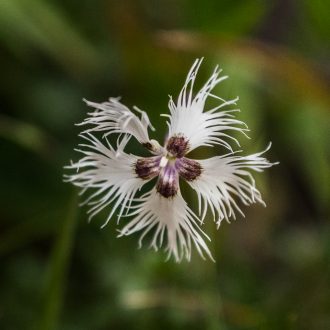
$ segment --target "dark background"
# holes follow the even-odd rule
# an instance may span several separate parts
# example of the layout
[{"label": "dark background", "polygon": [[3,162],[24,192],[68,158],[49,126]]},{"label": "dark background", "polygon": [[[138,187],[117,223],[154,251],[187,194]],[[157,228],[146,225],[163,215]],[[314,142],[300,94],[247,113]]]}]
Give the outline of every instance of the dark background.
[{"label": "dark background", "polygon": [[[330,329],[330,289],[329,162],[330,112],[329,76],[330,2],[321,0],[235,1],[226,0],[174,1],[0,0],[0,165],[0,329],[9,329],[318,329]],[[228,99],[240,95],[240,119],[246,121],[251,129],[251,140],[242,141],[247,153],[263,150],[270,140],[274,145],[266,157],[281,164],[255,176],[268,208],[257,205],[243,209],[247,216],[229,224],[223,223],[218,232],[210,218],[204,228],[212,237],[211,249],[218,262],[204,261],[194,252],[191,263],[164,262],[165,256],[162,252],[156,253],[147,248],[137,249],[137,236],[116,239],[116,219],[100,231],[106,213],[100,214],[88,225],[85,208],[78,208],[79,200],[75,188],[62,182],[63,166],[79,156],[72,149],[77,145],[79,128],[73,124],[84,120],[87,110],[82,98],[100,102],[111,96],[123,96],[122,101],[129,106],[136,105],[147,111],[157,131],[156,137],[161,141],[167,127],[159,114],[167,111],[168,93],[177,96],[194,58],[205,56],[198,81],[200,87],[218,63],[231,78],[216,88],[216,94]]]}]

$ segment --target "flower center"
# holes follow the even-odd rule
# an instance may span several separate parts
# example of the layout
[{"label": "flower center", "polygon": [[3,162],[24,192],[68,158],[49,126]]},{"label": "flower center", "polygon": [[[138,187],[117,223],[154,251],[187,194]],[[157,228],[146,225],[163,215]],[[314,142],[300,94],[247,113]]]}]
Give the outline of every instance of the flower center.
[{"label": "flower center", "polygon": [[187,181],[192,181],[201,175],[202,168],[199,162],[183,157],[189,149],[189,144],[187,139],[181,135],[176,135],[167,140],[166,147],[167,153],[159,156],[138,159],[135,165],[135,172],[140,179],[148,180],[158,176],[158,180],[156,186],[156,191],[164,197],[168,198],[173,197],[176,195],[179,189],[179,176],[180,176]]},{"label": "flower center", "polygon": [[135,172],[140,179],[148,180],[158,176],[158,180],[156,186],[156,191],[164,197],[168,198],[173,197],[176,195],[179,189],[179,177],[180,177],[190,182],[198,178],[202,172],[202,167],[198,161],[193,160],[183,157],[179,158],[164,156],[158,156],[154,157],[138,159],[135,165]]}]

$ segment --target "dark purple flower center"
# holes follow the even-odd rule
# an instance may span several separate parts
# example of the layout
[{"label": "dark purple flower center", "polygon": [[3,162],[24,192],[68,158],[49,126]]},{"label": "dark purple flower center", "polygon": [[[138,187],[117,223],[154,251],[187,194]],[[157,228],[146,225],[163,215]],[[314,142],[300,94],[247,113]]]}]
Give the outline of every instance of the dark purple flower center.
[{"label": "dark purple flower center", "polygon": [[156,189],[158,193],[167,198],[174,197],[177,193],[179,189],[179,176],[190,182],[198,178],[202,172],[202,166],[198,161],[192,160],[184,157],[180,158],[168,158],[164,156],[156,156],[154,157],[138,159],[135,165],[135,171],[138,177],[144,180],[148,180],[157,176],[158,178]]}]

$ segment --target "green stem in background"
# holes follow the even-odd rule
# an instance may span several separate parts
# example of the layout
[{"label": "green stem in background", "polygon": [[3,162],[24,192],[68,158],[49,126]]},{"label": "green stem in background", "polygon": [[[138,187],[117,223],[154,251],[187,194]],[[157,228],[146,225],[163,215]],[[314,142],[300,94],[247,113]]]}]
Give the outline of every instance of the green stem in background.
[{"label": "green stem in background", "polygon": [[46,330],[58,329],[59,318],[62,307],[67,275],[73,246],[76,221],[78,213],[77,202],[77,194],[74,192],[68,203],[67,213],[63,220],[62,224],[56,237],[50,259],[46,276],[45,286],[42,299],[42,306],[40,319],[35,329]]},{"label": "green stem in background", "polygon": [[[219,268],[220,257],[218,251],[220,250],[218,245],[220,244],[219,233],[212,219],[206,219],[205,223],[208,229],[204,228],[205,231],[211,233],[212,248],[211,252],[216,261],[216,262],[209,261],[205,262],[198,260],[203,264],[200,276],[201,283],[199,285],[202,289],[199,295],[201,299],[200,303],[203,311],[207,319],[207,330],[226,330],[228,329],[227,325],[228,323],[225,317],[224,308],[224,302],[221,295],[221,292]],[[192,190],[185,191],[189,197],[190,204],[191,206],[194,196]],[[210,150],[204,150],[202,153],[203,158],[211,157],[212,154]]]},{"label": "green stem in background", "polygon": [[227,322],[225,318],[224,307],[224,303],[220,292],[221,288],[219,281],[220,281],[219,267],[218,263],[221,262],[218,251],[219,237],[218,232],[214,223],[209,220],[209,228],[211,235],[211,239],[213,243],[212,248],[212,254],[216,261],[215,263],[211,262],[207,264],[207,276],[209,279],[209,285],[206,290],[209,303],[209,308],[207,309],[209,312],[209,320],[208,329],[213,330],[227,330]]}]

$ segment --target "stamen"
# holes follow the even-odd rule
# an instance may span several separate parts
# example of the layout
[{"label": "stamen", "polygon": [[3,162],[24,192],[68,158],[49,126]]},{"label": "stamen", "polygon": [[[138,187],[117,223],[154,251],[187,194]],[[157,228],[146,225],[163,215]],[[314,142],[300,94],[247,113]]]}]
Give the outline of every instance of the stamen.
[{"label": "stamen", "polygon": [[180,159],[177,159],[175,165],[178,171],[179,175],[187,181],[192,181],[196,179],[200,176],[202,172],[202,167],[201,165],[198,161],[192,160],[184,157]]},{"label": "stamen", "polygon": [[144,158],[138,159],[136,163],[135,164],[135,172],[139,178],[143,179],[144,180],[148,180],[158,175],[160,171],[160,169],[159,165],[161,157],[150,157],[148,158]]},{"label": "stamen", "polygon": [[189,148],[188,141],[188,139],[181,135],[177,135],[179,136],[173,136],[167,141],[167,145],[166,147],[168,152],[174,157],[181,158],[185,155]]}]

